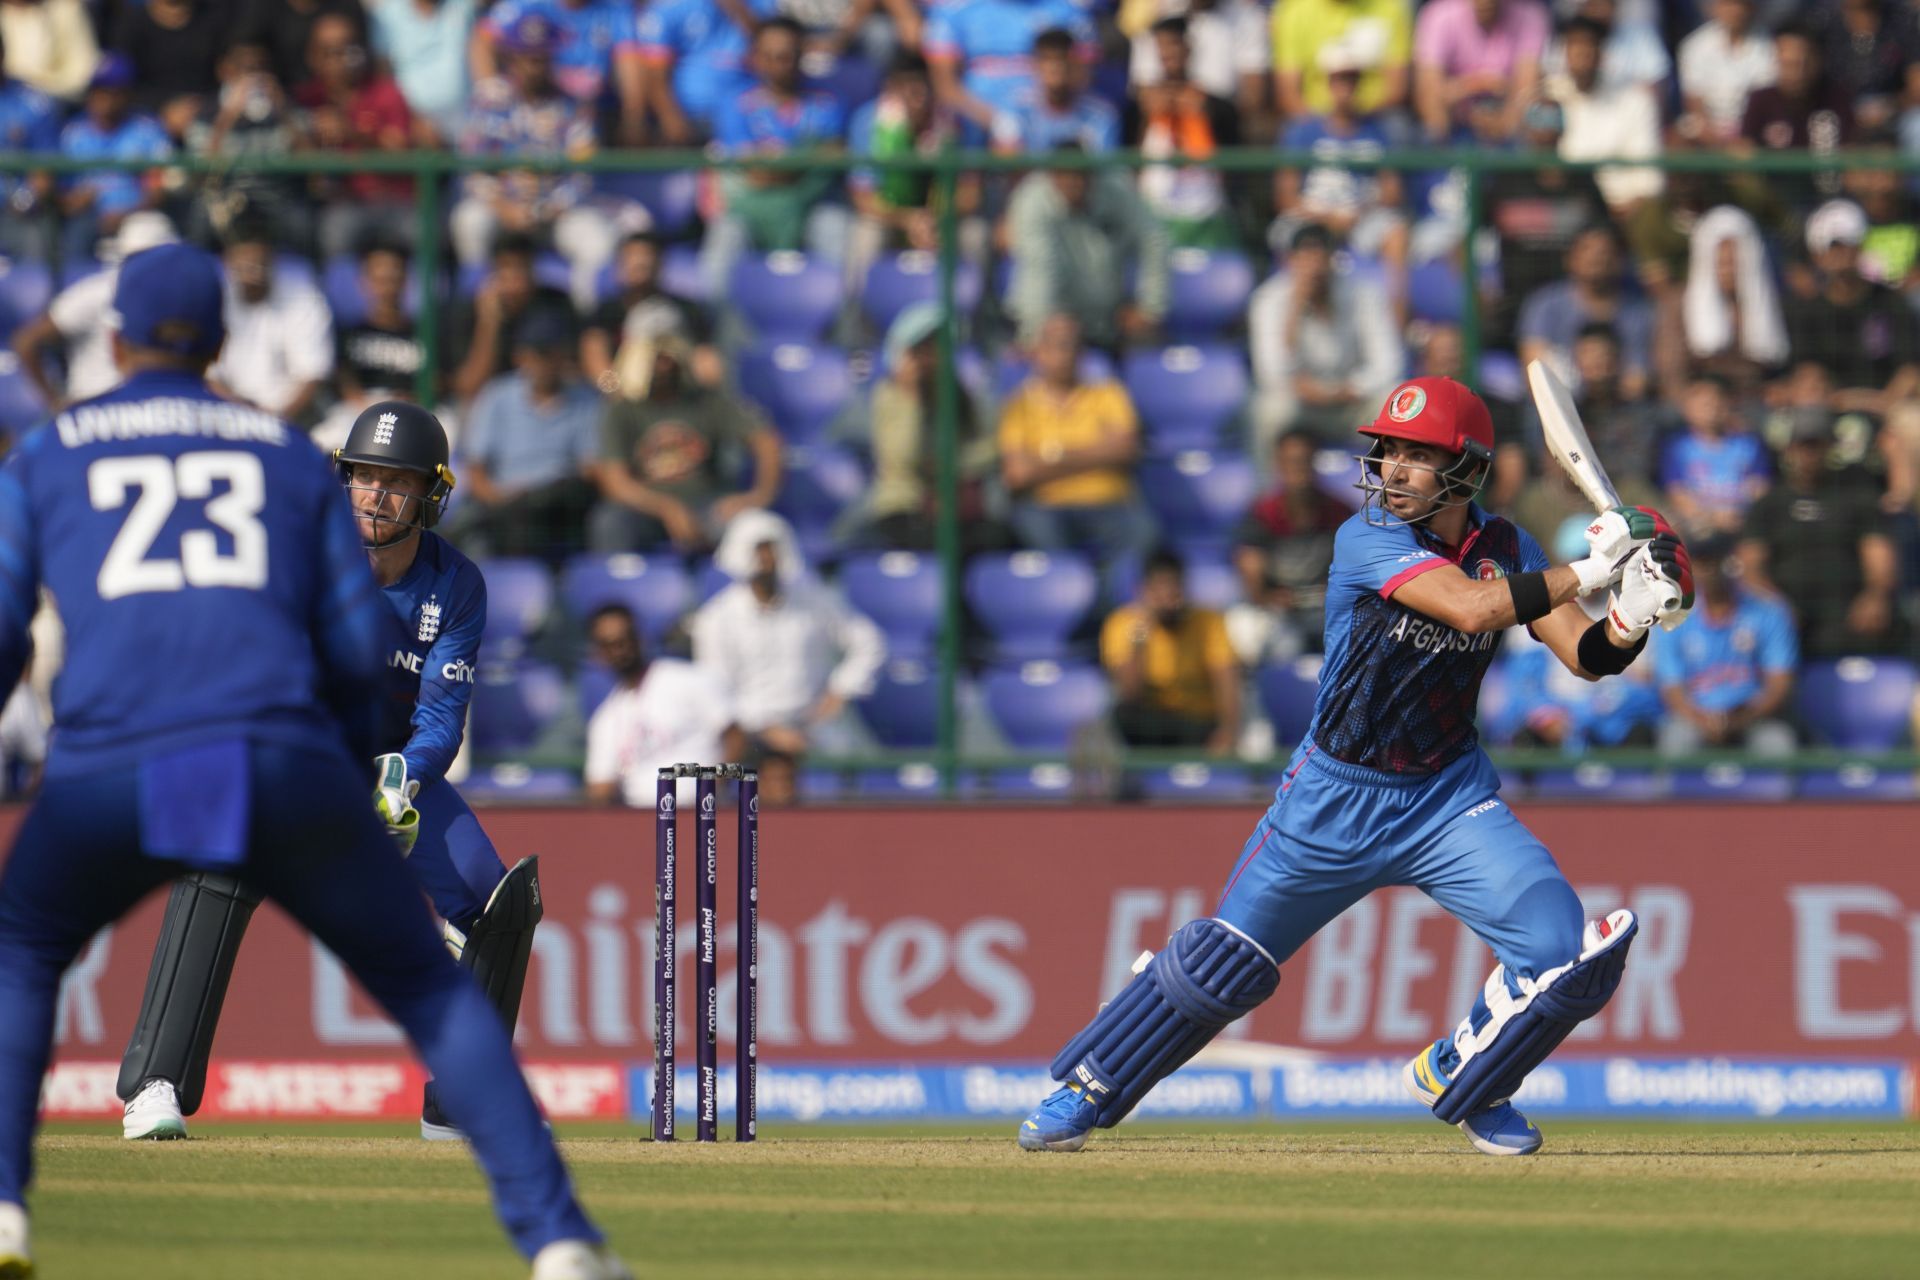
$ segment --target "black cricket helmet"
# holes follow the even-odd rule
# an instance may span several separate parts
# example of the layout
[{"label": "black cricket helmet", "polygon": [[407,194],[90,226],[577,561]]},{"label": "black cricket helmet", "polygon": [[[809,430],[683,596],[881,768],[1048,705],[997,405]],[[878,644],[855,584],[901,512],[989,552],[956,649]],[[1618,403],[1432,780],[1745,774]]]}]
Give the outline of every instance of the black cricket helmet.
[{"label": "black cricket helmet", "polygon": [[[371,517],[376,526],[391,525],[406,531],[400,535],[369,542],[369,548],[395,544],[437,524],[455,484],[446,432],[433,412],[410,402],[390,400],[372,404],[355,419],[344,447],[334,451],[333,458],[342,482],[351,493],[364,490],[380,496],[383,500]],[[353,484],[352,469],[355,464],[395,468],[427,476],[431,483],[424,497],[373,486]],[[384,515],[388,494],[401,497],[396,516]]]}]

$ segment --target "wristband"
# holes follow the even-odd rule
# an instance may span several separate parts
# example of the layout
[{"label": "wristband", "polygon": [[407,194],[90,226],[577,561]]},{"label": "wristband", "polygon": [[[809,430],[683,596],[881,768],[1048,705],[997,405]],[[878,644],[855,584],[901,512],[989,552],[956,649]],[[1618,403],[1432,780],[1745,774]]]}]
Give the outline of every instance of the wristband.
[{"label": "wristband", "polygon": [[1624,671],[1639,655],[1646,646],[1647,636],[1643,632],[1631,648],[1622,649],[1613,644],[1607,634],[1609,622],[1604,618],[1593,623],[1582,635],[1578,643],[1577,656],[1580,666],[1589,673],[1596,676],[1617,675]]},{"label": "wristband", "polygon": [[1508,576],[1507,580],[1518,625],[1528,625],[1552,612],[1551,594],[1542,571],[1532,571]]}]

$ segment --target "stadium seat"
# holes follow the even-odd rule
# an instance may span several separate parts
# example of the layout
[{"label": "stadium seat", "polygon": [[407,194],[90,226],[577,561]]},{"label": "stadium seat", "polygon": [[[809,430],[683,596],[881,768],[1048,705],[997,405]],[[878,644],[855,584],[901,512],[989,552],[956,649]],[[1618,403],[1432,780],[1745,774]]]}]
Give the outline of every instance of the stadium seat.
[{"label": "stadium seat", "polygon": [[1662,798],[1665,792],[1663,780],[1654,770],[1617,768],[1602,763],[1585,763],[1572,768],[1543,770],[1536,773],[1531,784],[1531,794],[1538,799],[1569,800],[1648,801]]},{"label": "stadium seat", "polygon": [[1148,799],[1158,801],[1245,802],[1253,795],[1253,785],[1247,770],[1195,762],[1136,771],[1132,776],[1142,795]]},{"label": "stadium seat", "polygon": [[1358,510],[1363,496],[1356,486],[1363,477],[1363,466],[1356,455],[1357,444],[1351,449],[1324,448],[1316,452],[1314,459],[1316,486],[1321,492],[1352,509]]},{"label": "stadium seat", "polygon": [[52,274],[43,263],[0,258],[0,343],[4,343],[20,325],[40,314],[48,305],[54,293]]},{"label": "stadium seat", "polygon": [[853,796],[860,799],[877,800],[926,800],[939,798],[942,793],[940,773],[936,765],[916,761],[894,769],[862,770],[853,776]]},{"label": "stadium seat", "polygon": [[909,551],[890,551],[855,555],[842,564],[838,581],[852,608],[874,621],[887,636],[890,654],[902,657],[923,657],[930,653],[943,618],[942,570],[936,557]]},{"label": "stadium seat", "polygon": [[1530,391],[1517,354],[1502,350],[1488,350],[1481,353],[1481,391],[1489,396],[1522,404],[1530,399]]},{"label": "stadium seat", "polygon": [[1464,285],[1460,271],[1452,262],[1445,259],[1434,259],[1410,268],[1408,279],[1408,303],[1412,318],[1440,324],[1459,324],[1462,318],[1464,309]]},{"label": "stadium seat", "polygon": [[832,802],[840,800],[845,794],[845,781],[838,770],[818,767],[802,767],[796,773],[796,792],[803,802]]},{"label": "stadium seat", "polygon": [[[1003,404],[1032,373],[1031,365],[1016,348],[1009,346],[1000,353],[994,370],[994,394]],[[1089,350],[1082,353],[1078,363],[1078,376],[1083,383],[1096,383],[1111,380],[1117,375],[1111,359],[1102,352]]]},{"label": "stadium seat", "polygon": [[666,246],[662,253],[660,271],[660,286],[663,291],[677,298],[696,303],[710,302],[710,289],[707,277],[702,270],[698,246],[687,243],[674,243]]},{"label": "stadium seat", "polygon": [[998,656],[1007,662],[1063,656],[1068,638],[1093,606],[1098,590],[1098,578],[1090,562],[1075,553],[1022,552],[976,555],[966,570],[965,593],[969,606],[995,639]]},{"label": "stadium seat", "polygon": [[1276,743],[1291,745],[1303,740],[1310,730],[1323,660],[1317,655],[1298,658],[1288,663],[1262,667],[1256,676],[1262,706],[1273,727]]},{"label": "stadium seat", "polygon": [[0,349],[0,430],[16,435],[44,420],[47,415],[47,407],[39,392],[20,371],[17,359],[11,351]]},{"label": "stadium seat", "polygon": [[[861,295],[862,309],[875,330],[883,335],[901,311],[914,303],[938,302],[940,297],[939,255],[927,251],[913,250],[881,257],[870,269]],[[981,275],[977,265],[962,260],[955,265],[954,298],[958,315],[968,315],[978,306],[981,292]]]},{"label": "stadium seat", "polygon": [[488,595],[485,629],[482,643],[485,656],[512,658],[524,651],[525,642],[543,627],[553,608],[554,590],[552,578],[544,563],[531,559],[495,559],[480,564]]},{"label": "stadium seat", "polygon": [[551,803],[577,800],[581,787],[581,778],[571,771],[551,768],[533,768],[523,764],[508,762],[473,771],[459,786],[463,798],[484,803],[507,804],[518,802]]},{"label": "stadium seat", "polygon": [[740,357],[737,367],[740,391],[765,409],[779,433],[790,444],[819,444],[852,395],[851,374],[846,355],[837,349],[794,343],[779,343],[750,350]]},{"label": "stadium seat", "polygon": [[924,748],[936,745],[938,734],[939,702],[939,681],[937,671],[926,663],[912,660],[891,660],[880,674],[873,692],[857,704],[863,719],[881,745],[887,748]]},{"label": "stadium seat", "polygon": [[884,71],[870,60],[857,53],[847,52],[834,58],[831,66],[824,73],[808,75],[805,82],[808,89],[828,94],[838,102],[844,114],[850,116],[861,106],[872,101],[879,96]]},{"label": "stadium seat", "polygon": [[1063,751],[1071,745],[1076,734],[1105,715],[1109,704],[1109,687],[1105,674],[1096,667],[1041,661],[990,669],[983,680],[986,703],[992,716],[1011,745],[1018,750]]},{"label": "stadium seat", "polygon": [[790,251],[781,251],[764,256],[746,255],[735,265],[730,280],[729,301],[762,340],[809,341],[817,339],[838,314],[842,301],[842,272],[836,265]]},{"label": "stadium seat", "polygon": [[1743,802],[1790,799],[1795,789],[1791,774],[1778,770],[1748,769],[1736,764],[1719,764],[1700,769],[1673,770],[1669,780],[1670,796],[1673,800],[1698,801],[1725,800]]},{"label": "stadium seat", "polygon": [[1904,770],[1883,770],[1864,764],[1849,764],[1836,769],[1811,771],[1801,777],[1797,795],[1804,800],[1885,800],[1908,801],[1920,794],[1915,772]]},{"label": "stadium seat", "polygon": [[579,709],[583,720],[590,719],[593,714],[617,686],[618,679],[610,669],[596,661],[589,661],[581,664],[576,677],[576,690]]},{"label": "stadium seat", "polygon": [[343,254],[328,259],[323,268],[320,281],[322,291],[332,313],[335,325],[342,328],[358,324],[365,316],[366,305],[360,282],[360,264],[356,256]]},{"label": "stadium seat", "polygon": [[1215,554],[1223,554],[1231,534],[1243,519],[1257,494],[1258,480],[1252,463],[1241,453],[1214,453],[1190,448],[1176,454],[1148,456],[1137,470],[1141,492],[1160,520],[1163,534],[1178,547],[1202,549]]},{"label": "stadium seat", "polygon": [[858,459],[846,450],[828,447],[811,448],[797,447],[787,450],[785,475],[773,509],[789,521],[800,549],[809,563],[818,564],[833,557],[836,549],[833,537],[834,525],[848,507],[858,501],[866,485],[866,474]]},{"label": "stadium seat", "polygon": [[[571,269],[566,259],[556,252],[546,251],[540,253],[535,260],[535,279],[537,285],[549,287],[571,293]],[[459,298],[471,299],[492,268],[488,262],[462,264],[454,278]]]},{"label": "stadium seat", "polygon": [[[1185,556],[1185,585],[1188,602],[1201,607],[1223,611],[1242,601],[1242,582],[1232,563],[1223,556],[1202,554]],[[1107,578],[1110,599],[1116,603],[1129,601],[1136,595],[1143,568],[1141,558],[1121,555],[1110,562]]]},{"label": "stadium seat", "polygon": [[1853,750],[1888,750],[1900,744],[1907,734],[1916,688],[1916,671],[1912,663],[1892,658],[1849,657],[1836,660],[1808,662],[1799,673],[1798,705],[1801,718],[1818,737],[1837,747]]},{"label": "stadium seat", "polygon": [[1138,351],[1128,354],[1123,365],[1123,379],[1139,413],[1149,447],[1158,451],[1216,447],[1227,424],[1239,413],[1247,397],[1249,378],[1244,357],[1232,348],[1178,345],[1155,351]]},{"label": "stadium seat", "polygon": [[528,660],[483,661],[478,672],[472,701],[470,734],[474,752],[483,757],[524,750],[534,745],[546,725],[563,712],[567,698],[567,685],[558,670],[549,664]]},{"label": "stadium seat", "polygon": [[594,611],[605,604],[622,604],[631,609],[645,641],[652,646],[692,605],[693,586],[683,562],[671,554],[622,553],[611,555],[588,553],[571,558],[562,571],[560,594],[568,613],[583,625]]},{"label": "stadium seat", "polygon": [[1169,334],[1179,339],[1205,341],[1243,324],[1254,283],[1254,267],[1248,258],[1236,252],[1185,247],[1174,249],[1169,256],[1170,296],[1164,323]]},{"label": "stadium seat", "polygon": [[985,780],[988,789],[993,798],[1015,800],[1067,800],[1074,796],[1074,774],[1068,766],[1060,764],[1040,764],[1027,769],[1006,769],[993,771]]},{"label": "stadium seat", "polygon": [[693,226],[698,216],[698,175],[692,171],[636,173],[601,173],[595,177],[596,191],[636,202],[645,208],[650,218],[650,229],[654,234],[667,239],[679,237]]}]

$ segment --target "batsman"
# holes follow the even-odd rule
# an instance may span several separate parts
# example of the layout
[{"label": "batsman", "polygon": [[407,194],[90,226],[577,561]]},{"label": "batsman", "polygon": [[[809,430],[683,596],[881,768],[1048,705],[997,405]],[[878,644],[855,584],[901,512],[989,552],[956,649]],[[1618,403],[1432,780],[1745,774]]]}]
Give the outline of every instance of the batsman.
[{"label": "batsman", "polygon": [[[1079,1151],[1094,1128],[1116,1126],[1158,1082],[1277,990],[1283,965],[1323,926],[1376,888],[1415,886],[1475,931],[1498,961],[1465,1018],[1405,1066],[1407,1088],[1442,1121],[1459,1127],[1478,1151],[1503,1157],[1537,1152],[1543,1137],[1509,1101],[1526,1078],[1580,1022],[1600,1012],[1618,985],[1638,923],[1625,909],[1591,922],[1550,854],[1498,797],[1499,779],[1479,744],[1474,720],[1479,687],[1505,628],[1525,625],[1575,674],[1590,681],[1621,673],[1641,654],[1653,624],[1679,625],[1692,601],[1691,569],[1682,543],[1656,512],[1620,506],[1603,512],[1587,527],[1587,556],[1553,568],[1533,537],[1473,501],[1492,464],[1494,439],[1488,408],[1469,388],[1444,377],[1403,382],[1365,429],[1361,510],[1338,530],[1327,595],[1325,661],[1311,729],[1290,760],[1274,799],[1236,860],[1215,914],[1186,924],[1052,1061],[1057,1088],[1019,1128],[1025,1150]],[[1575,598],[1611,587],[1606,617],[1592,623]]]},{"label": "batsman", "polygon": [[[512,1030],[517,1018],[535,927],[542,916],[536,858],[523,858],[509,873],[471,810],[444,776],[462,742],[486,611],[485,581],[473,563],[433,531],[455,484],[445,430],[431,412],[410,403],[387,400],[361,413],[333,461],[349,496],[374,575],[397,622],[385,660],[389,679],[373,803],[443,924],[445,941]],[[201,1103],[213,1038],[235,959],[259,895],[238,879],[196,872],[176,882],[168,901],[135,1029],[118,1076],[125,1139],[184,1138],[185,1120]],[[420,1126],[424,1139],[457,1139],[462,1135],[441,1115],[432,1082],[427,1083]]]}]

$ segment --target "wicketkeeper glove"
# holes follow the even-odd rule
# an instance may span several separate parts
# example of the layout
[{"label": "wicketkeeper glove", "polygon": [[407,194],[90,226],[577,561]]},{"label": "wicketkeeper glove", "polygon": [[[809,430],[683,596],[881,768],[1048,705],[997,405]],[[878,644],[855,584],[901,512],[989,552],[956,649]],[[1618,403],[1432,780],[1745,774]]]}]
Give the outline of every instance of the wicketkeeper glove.
[{"label": "wicketkeeper glove", "polygon": [[419,813],[412,803],[419,790],[419,782],[408,778],[405,757],[399,753],[389,753],[376,758],[378,781],[374,795],[375,809],[404,857],[411,852],[418,835]]}]

